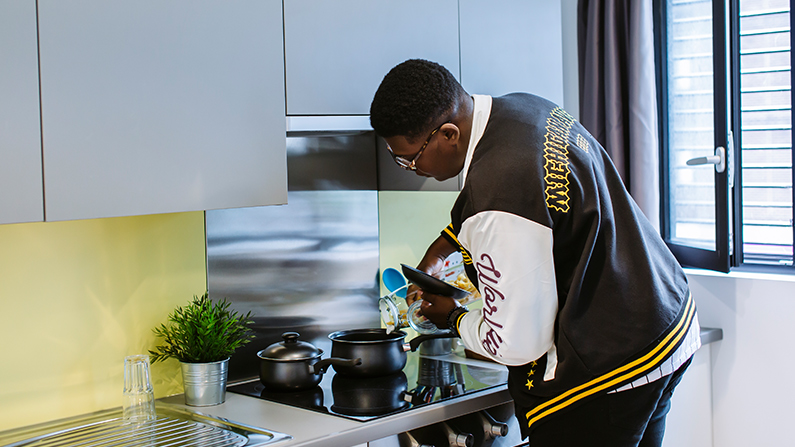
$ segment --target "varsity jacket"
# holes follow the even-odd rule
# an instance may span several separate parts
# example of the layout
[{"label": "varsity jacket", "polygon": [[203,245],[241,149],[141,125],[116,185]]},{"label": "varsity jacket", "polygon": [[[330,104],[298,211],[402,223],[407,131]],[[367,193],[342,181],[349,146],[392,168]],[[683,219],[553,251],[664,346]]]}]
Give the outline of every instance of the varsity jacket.
[{"label": "varsity jacket", "polygon": [[535,95],[516,93],[492,99],[491,111],[480,138],[469,148],[464,185],[451,212],[451,224],[441,233],[462,252],[467,275],[483,296],[483,308],[464,313],[455,324],[466,347],[509,367],[509,385],[524,438],[539,423],[589,398],[628,384],[657,368],[681,343],[696,317],[685,274],[661,238],[631,198],[603,147],[575,120],[557,105]]}]

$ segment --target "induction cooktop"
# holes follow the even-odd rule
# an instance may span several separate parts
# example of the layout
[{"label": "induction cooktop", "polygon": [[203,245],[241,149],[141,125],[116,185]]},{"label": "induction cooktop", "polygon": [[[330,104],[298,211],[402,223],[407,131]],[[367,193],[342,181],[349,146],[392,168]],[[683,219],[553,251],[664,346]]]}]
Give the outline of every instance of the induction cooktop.
[{"label": "induction cooktop", "polygon": [[505,384],[508,376],[507,368],[501,365],[469,360],[456,353],[438,356],[428,356],[409,352],[405,369],[392,375],[370,378],[354,378],[336,374],[332,367],[325,373],[319,385],[312,389],[295,392],[272,391],[263,386],[258,378],[229,386],[228,391],[363,422],[485,390]]}]

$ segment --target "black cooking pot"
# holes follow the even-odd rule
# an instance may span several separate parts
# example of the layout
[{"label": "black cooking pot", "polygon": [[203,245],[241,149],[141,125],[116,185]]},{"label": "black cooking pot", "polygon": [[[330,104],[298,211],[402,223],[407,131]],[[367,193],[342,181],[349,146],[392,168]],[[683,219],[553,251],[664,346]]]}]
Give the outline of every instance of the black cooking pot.
[{"label": "black cooking pot", "polygon": [[311,340],[327,335],[328,331],[317,330],[318,325],[313,318],[300,316],[255,316],[250,318],[253,322],[249,327],[255,337],[248,343],[238,348],[230,358],[228,366],[228,381],[233,382],[245,380],[257,375],[260,367],[260,362],[257,356],[258,352],[275,342],[282,340],[282,333],[289,331],[299,332],[304,339]]},{"label": "black cooking pot", "polygon": [[352,377],[337,374],[333,377],[331,387],[334,400],[331,410],[338,413],[351,416],[375,416],[387,414],[405,408],[410,404],[404,400],[408,382],[405,374],[401,371],[387,376],[367,378]]},{"label": "black cooking pot", "polygon": [[309,389],[318,385],[328,367],[332,365],[351,368],[362,363],[362,359],[353,357],[320,359],[324,351],[307,342],[299,341],[299,334],[295,332],[286,332],[282,335],[283,341],[271,345],[257,354],[260,359],[260,380],[267,389],[284,391]]},{"label": "black cooking pot", "polygon": [[384,329],[357,329],[332,332],[329,337],[332,341],[331,355],[335,357],[348,358],[361,358],[361,365],[348,365],[334,364],[333,366],[337,374],[360,377],[373,377],[390,375],[402,370],[407,361],[407,357],[404,346],[405,332],[399,331],[389,333]]},{"label": "black cooking pot", "polygon": [[400,331],[396,331],[389,333],[383,328],[369,328],[338,331],[332,333],[328,336],[332,341],[331,357],[348,358],[361,358],[361,364],[355,365],[335,363],[333,366],[337,374],[360,377],[375,377],[393,374],[403,369],[407,361],[407,350],[415,351],[423,341],[431,339],[454,337],[454,335],[448,331],[425,335],[421,335],[413,339],[408,343],[403,343],[407,333]]}]

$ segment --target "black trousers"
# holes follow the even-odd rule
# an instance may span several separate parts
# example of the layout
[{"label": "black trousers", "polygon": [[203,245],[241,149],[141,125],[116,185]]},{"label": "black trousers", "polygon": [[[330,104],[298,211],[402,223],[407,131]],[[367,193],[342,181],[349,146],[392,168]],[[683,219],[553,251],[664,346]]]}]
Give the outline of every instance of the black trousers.
[{"label": "black trousers", "polygon": [[597,397],[570,410],[549,419],[534,429],[529,439],[528,447],[657,447],[661,446],[665,429],[665,420],[671,406],[671,398],[675,389],[692,360],[692,357],[673,373],[654,382],[629,390]]}]

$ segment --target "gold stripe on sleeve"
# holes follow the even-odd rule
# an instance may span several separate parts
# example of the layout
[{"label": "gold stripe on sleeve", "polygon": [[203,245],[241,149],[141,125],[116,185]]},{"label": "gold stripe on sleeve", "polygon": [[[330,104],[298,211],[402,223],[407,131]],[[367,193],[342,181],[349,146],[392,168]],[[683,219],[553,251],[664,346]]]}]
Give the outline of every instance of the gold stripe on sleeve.
[{"label": "gold stripe on sleeve", "polygon": [[453,232],[453,227],[451,222],[443,231],[443,233],[449,236],[454,242],[457,246],[459,251],[462,255],[463,262],[467,265],[472,265],[473,263],[472,259],[469,253],[462,245],[459,241],[457,237]]},{"label": "gold stripe on sleeve", "polygon": [[455,243],[460,247],[461,245],[457,238],[457,236],[453,233],[452,228],[452,224],[449,224],[443,231],[454,240]]}]

